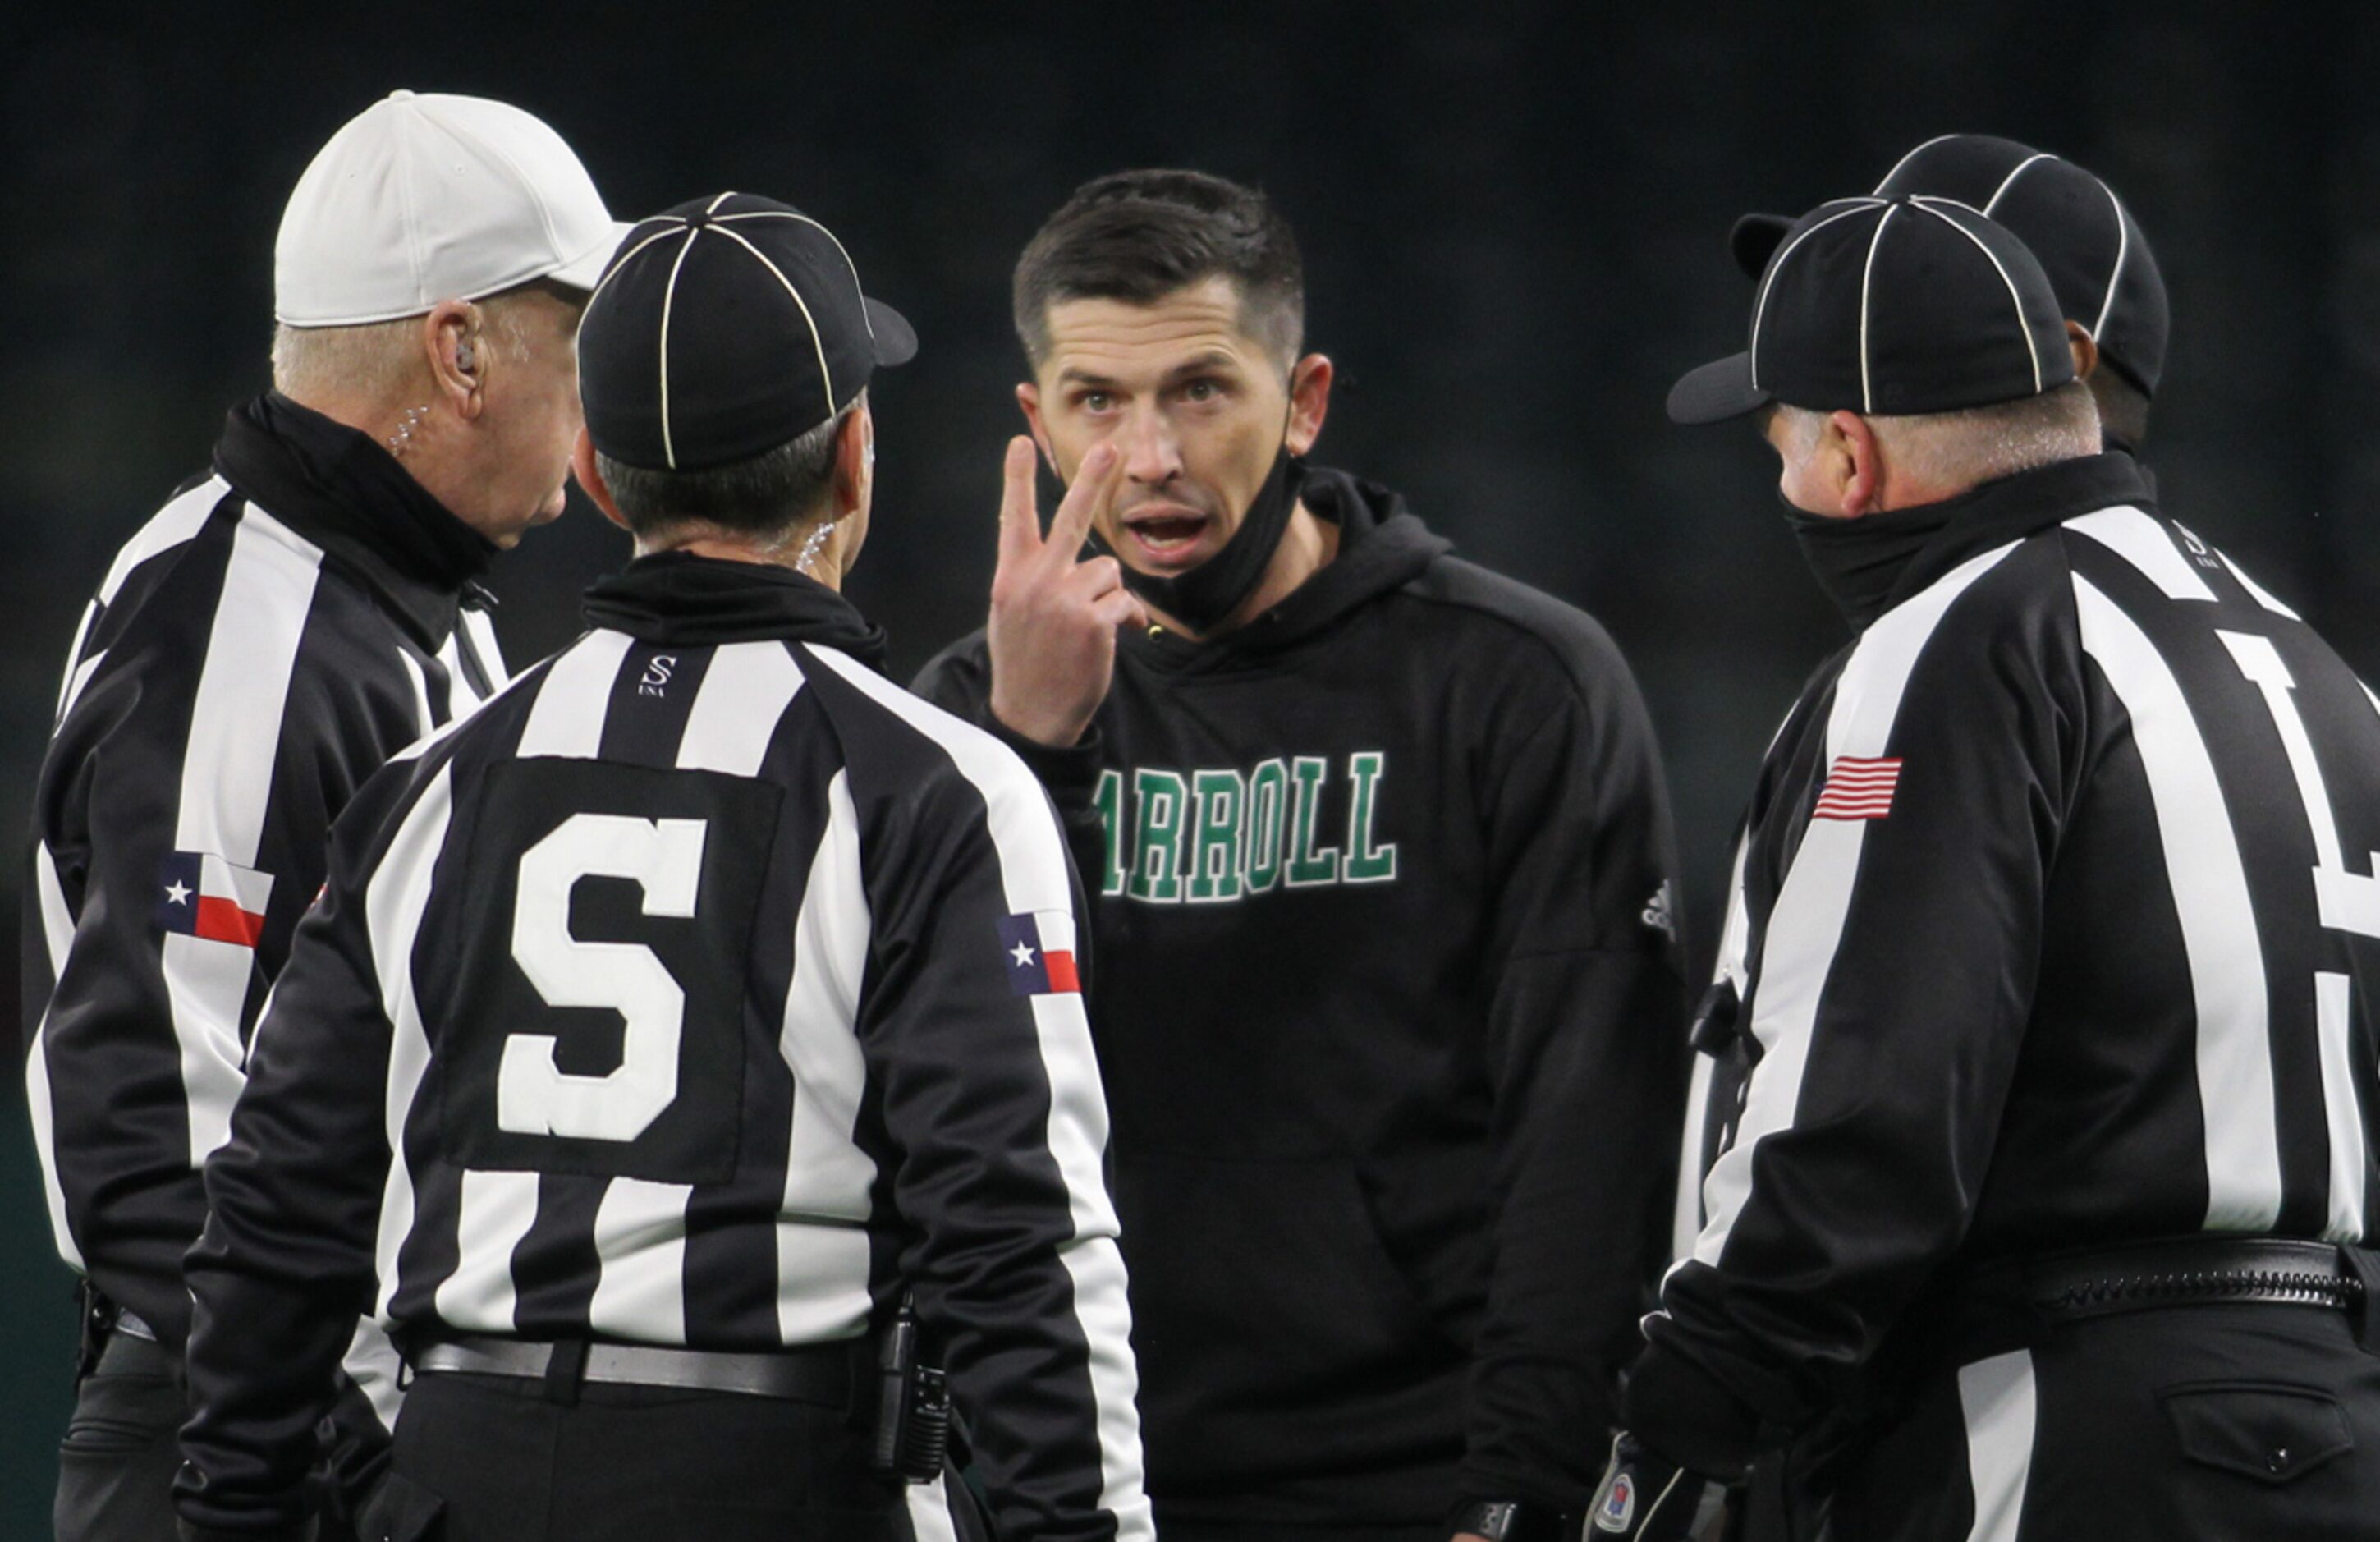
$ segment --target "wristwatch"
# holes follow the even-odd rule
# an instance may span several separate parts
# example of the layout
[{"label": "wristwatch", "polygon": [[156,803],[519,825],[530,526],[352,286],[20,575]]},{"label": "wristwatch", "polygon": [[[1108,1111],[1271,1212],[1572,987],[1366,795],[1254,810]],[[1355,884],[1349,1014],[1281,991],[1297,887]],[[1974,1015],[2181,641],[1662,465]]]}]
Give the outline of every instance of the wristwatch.
[{"label": "wristwatch", "polygon": [[1522,1500],[1468,1500],[1456,1507],[1451,1518],[1450,1531],[1455,1535],[1471,1534],[1486,1538],[1490,1542],[1562,1542],[1572,1531],[1564,1524],[1568,1518],[1546,1507]]}]

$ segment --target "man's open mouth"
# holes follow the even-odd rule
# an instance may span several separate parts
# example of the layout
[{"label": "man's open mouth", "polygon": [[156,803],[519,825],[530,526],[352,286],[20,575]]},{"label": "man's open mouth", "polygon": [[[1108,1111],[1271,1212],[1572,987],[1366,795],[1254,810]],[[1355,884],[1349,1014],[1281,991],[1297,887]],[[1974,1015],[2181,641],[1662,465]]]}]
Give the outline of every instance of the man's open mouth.
[{"label": "man's open mouth", "polygon": [[1124,522],[1127,534],[1151,557],[1160,561],[1184,555],[1196,544],[1208,527],[1208,516],[1186,510],[1131,517]]}]

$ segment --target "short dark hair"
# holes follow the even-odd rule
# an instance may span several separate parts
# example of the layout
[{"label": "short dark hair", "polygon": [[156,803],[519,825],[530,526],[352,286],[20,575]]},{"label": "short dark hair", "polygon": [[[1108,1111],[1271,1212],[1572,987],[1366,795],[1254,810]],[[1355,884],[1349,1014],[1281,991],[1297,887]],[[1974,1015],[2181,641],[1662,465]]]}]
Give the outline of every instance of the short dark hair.
[{"label": "short dark hair", "polygon": [[864,398],[864,395],[830,419],[781,444],[748,459],[691,472],[633,467],[596,451],[597,467],[633,535],[646,539],[681,525],[701,524],[743,534],[766,537],[787,533],[818,509],[829,490],[835,467],[836,443],[843,428]]},{"label": "short dark hair", "polygon": [[1020,339],[1036,366],[1048,355],[1048,310],[1053,303],[1080,298],[1108,298],[1144,306],[1218,274],[1229,278],[1240,295],[1243,330],[1293,362],[1303,342],[1305,298],[1302,262],[1292,227],[1261,191],[1205,173],[1176,168],[1115,172],[1085,184],[1040,227],[1019,259],[1013,283],[1014,319]]}]

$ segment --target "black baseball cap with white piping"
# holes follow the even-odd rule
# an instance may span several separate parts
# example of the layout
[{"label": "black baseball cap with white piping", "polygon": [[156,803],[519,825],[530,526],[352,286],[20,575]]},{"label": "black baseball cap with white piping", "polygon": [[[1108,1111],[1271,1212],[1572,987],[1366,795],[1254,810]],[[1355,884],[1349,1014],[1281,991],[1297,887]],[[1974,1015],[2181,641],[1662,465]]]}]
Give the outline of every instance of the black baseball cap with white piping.
[{"label": "black baseball cap with white piping", "polygon": [[[1926,195],[1958,199],[2017,234],[2040,261],[2058,297],[2063,314],[2092,334],[2104,361],[2152,398],[2159,382],[2169,346],[2170,314],[2167,289],[2148,240],[2128,209],[2106,183],[2080,165],[2020,142],[1992,136],[1956,133],[1929,140],[1902,156],[1875,190],[1877,197]],[[1784,215],[1751,214],[1738,222],[1730,243],[1747,275],[1757,276],[1792,221]]]},{"label": "black baseball cap with white piping", "polygon": [[846,249],[824,225],[781,201],[728,191],[687,201],[636,225],[622,241],[589,301],[578,334],[579,382],[587,430],[595,447],[614,460],[647,469],[698,471],[753,458],[832,419],[854,400],[878,367],[904,364],[917,352],[915,332],[895,310],[866,296]]},{"label": "black baseball cap with white piping", "polygon": [[1692,370],[1676,383],[1668,398],[1669,417],[1686,425],[1721,421],[1777,402],[1820,411],[1845,409],[1870,415],[1921,415],[1985,406],[2043,394],[2076,378],[2058,300],[2040,265],[2016,237],[1964,204],[1948,199],[1869,197],[1829,201],[1796,221],[1771,254],[1756,291],[1747,350]]}]

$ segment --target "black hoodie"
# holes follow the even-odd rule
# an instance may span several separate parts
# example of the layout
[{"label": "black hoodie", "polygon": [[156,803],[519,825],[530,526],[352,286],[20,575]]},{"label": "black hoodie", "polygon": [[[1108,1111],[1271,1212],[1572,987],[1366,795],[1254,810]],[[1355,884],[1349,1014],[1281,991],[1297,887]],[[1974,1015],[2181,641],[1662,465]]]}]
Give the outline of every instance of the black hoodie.
[{"label": "black hoodie", "polygon": [[[1683,1069],[1670,820],[1652,735],[1633,680],[1606,633],[1578,611],[1459,560],[1384,488],[1317,470],[1303,496],[1342,532],[1338,556],[1271,612],[1213,641],[1126,634],[1111,692],[1081,747],[1055,752],[1010,736],[1057,796],[1095,903],[1091,1009],[1112,1111],[1118,1196],[1132,1283],[1150,1492],[1169,1515],[1221,1519],[1429,1524],[1459,1496],[1579,1509],[1599,1466],[1620,1366],[1663,1253]],[[979,632],[929,664],[919,692],[990,727],[988,655]]]}]

